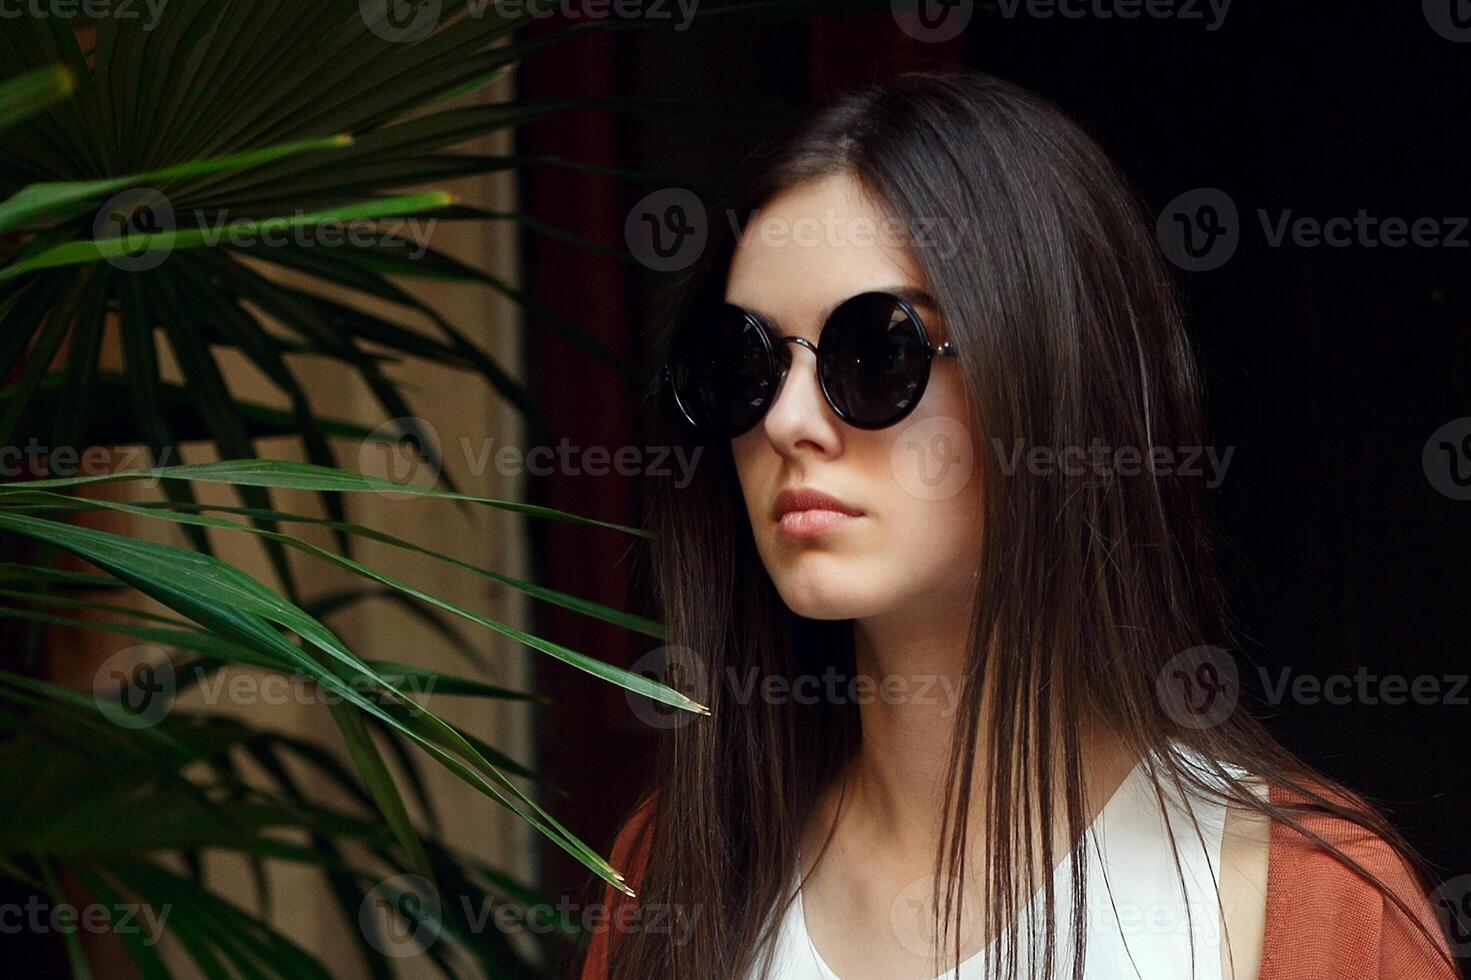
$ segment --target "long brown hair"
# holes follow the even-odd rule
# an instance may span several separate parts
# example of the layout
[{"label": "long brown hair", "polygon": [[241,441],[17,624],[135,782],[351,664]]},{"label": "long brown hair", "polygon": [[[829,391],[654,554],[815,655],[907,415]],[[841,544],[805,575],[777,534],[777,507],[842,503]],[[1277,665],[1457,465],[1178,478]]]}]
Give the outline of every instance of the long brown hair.
[{"label": "long brown hair", "polygon": [[[960,70],[908,74],[851,92],[818,109],[743,162],[730,197],[710,221],[710,241],[657,343],[661,354],[684,316],[723,291],[742,220],[779,193],[819,177],[849,174],[908,231],[916,259],[958,349],[975,430],[996,446],[1087,447],[1095,437],[1114,447],[1201,447],[1200,390],[1175,290],[1139,201],[1098,145],[1048,101],[992,76]],[[1245,709],[1196,725],[1162,698],[1157,680],[1185,651],[1230,646],[1231,625],[1216,574],[1201,481],[1180,475],[1004,468],[983,452],[984,540],[966,676],[951,742],[934,900],[957,965],[961,958],[960,907],[970,800],[982,791],[989,856],[982,893],[988,935],[999,936],[993,975],[1015,974],[1019,884],[1056,865],[1050,833],[1033,840],[1031,826],[1053,827],[1055,793],[1063,792],[1070,839],[1080,840],[1086,826],[1079,719],[1101,716],[1141,758],[1162,809],[1168,788],[1230,800],[1306,833],[1412,915],[1388,885],[1297,820],[1305,813],[1335,814],[1385,839],[1425,878],[1424,866],[1404,839],[1369,806],[1287,753]],[[770,912],[788,901],[802,823],[862,739],[853,704],[756,698],[745,704],[721,678],[729,670],[790,678],[828,669],[853,675],[853,623],[806,620],[785,607],[758,557],[727,442],[709,444],[688,486],[651,476],[647,520],[655,535],[649,560],[670,644],[697,656],[710,682],[696,693],[712,711],[666,731],[659,756],[651,850],[638,898],[677,910],[687,942],[646,934],[619,935],[611,950],[611,980],[738,980],[771,948]],[[663,388],[652,395],[654,440],[692,451],[697,445]],[[1075,979],[1084,968],[1086,861],[1071,869]],[[1281,806],[1252,792],[1232,765],[1307,799]],[[1053,976],[1057,925],[1047,914],[1042,974]],[[1052,880],[1044,874],[1045,910],[1053,908]],[[1202,773],[1184,753],[1210,761]],[[993,695],[983,710],[982,677]]]}]

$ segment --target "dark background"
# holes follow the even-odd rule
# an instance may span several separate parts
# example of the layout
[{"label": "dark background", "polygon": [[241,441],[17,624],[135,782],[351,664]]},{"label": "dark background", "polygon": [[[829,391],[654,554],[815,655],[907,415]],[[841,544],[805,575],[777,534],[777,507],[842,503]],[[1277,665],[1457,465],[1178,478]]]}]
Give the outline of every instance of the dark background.
[{"label": "dark background", "polygon": [[[1190,306],[1188,327],[1207,379],[1208,443],[1235,448],[1225,483],[1210,496],[1228,545],[1222,559],[1241,629],[1244,690],[1282,740],[1312,763],[1383,805],[1444,878],[1471,872],[1471,766],[1467,766],[1471,689],[1429,704],[1263,702],[1262,676],[1372,673],[1436,677],[1443,696],[1466,674],[1471,503],[1438,493],[1422,465],[1422,449],[1437,427],[1471,413],[1470,229],[1452,246],[1270,247],[1257,214],[1329,217],[1435,218],[1447,236],[1471,211],[1467,164],[1471,45],[1442,37],[1419,4],[1237,3],[1216,32],[1199,20],[1040,19],[981,5],[962,36],[944,44],[918,43],[900,30],[888,9],[795,21],[697,21],[689,30],[643,29],[577,41],[529,65],[520,80],[526,97],[577,94],[778,102],[794,107],[908,68],[960,63],[1008,78],[1052,98],[1100,140],[1157,214],[1178,195],[1202,186],[1223,189],[1240,209],[1239,249],[1214,271],[1177,272]],[[521,150],[656,172],[668,179],[641,182],[543,167],[526,173],[523,203],[537,218],[621,248],[627,213],[644,194],[664,186],[713,187],[781,116],[744,112],[643,115],[588,110],[524,129]],[[587,840],[605,848],[646,782],[653,740],[619,690],[555,665],[542,669],[538,688],[557,700],[542,716],[541,768],[570,793],[551,809]],[[528,287],[553,309],[648,368],[643,330],[677,278],[536,236],[526,251]],[[554,427],[577,445],[642,446],[636,386],[544,330],[529,344],[533,390],[545,391]],[[544,522],[536,556],[547,585],[650,613],[627,541]],[[604,519],[639,521],[635,480],[562,476],[537,483],[536,500]],[[625,666],[656,645],[550,609],[537,632]],[[588,895],[586,872],[548,846],[546,894]]]}]

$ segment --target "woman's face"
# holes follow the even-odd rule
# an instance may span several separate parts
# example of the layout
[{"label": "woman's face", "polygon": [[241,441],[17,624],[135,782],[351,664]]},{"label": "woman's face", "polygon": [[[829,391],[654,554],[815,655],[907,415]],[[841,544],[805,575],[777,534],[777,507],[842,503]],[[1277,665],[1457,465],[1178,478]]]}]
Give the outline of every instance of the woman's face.
[{"label": "woman's face", "polygon": [[[782,599],[796,614],[817,619],[869,618],[896,612],[934,614],[938,603],[969,600],[980,555],[981,501],[978,434],[973,432],[956,358],[935,358],[922,400],[902,422],[882,430],[861,430],[842,423],[823,398],[815,373],[815,355],[798,345],[789,345],[793,362],[773,405],[754,428],[731,441],[739,480],[760,556]],[[746,226],[732,262],[725,300],[765,316],[779,334],[801,336],[816,344],[826,313],[844,299],[867,290],[927,289],[903,236],[851,177],[843,175],[811,181],[773,198]],[[833,497],[852,516],[802,508],[779,519],[784,490],[815,490]],[[950,337],[932,304],[914,304],[936,346]]]}]

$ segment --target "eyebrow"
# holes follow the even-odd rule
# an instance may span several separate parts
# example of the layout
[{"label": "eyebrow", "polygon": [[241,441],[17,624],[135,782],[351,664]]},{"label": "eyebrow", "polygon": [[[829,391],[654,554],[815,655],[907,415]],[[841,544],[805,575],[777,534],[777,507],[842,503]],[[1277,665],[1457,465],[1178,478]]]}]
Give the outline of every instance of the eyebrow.
[{"label": "eyebrow", "polygon": [[[881,285],[866,289],[838,300],[820,312],[818,319],[819,325],[824,325],[836,308],[849,299],[864,292],[884,292],[893,294],[913,306],[924,306],[938,314],[940,310],[938,303],[926,290],[912,286],[898,285],[885,286]],[[744,306],[749,310],[776,326],[785,330],[785,325],[781,323],[780,319],[755,306]]]}]

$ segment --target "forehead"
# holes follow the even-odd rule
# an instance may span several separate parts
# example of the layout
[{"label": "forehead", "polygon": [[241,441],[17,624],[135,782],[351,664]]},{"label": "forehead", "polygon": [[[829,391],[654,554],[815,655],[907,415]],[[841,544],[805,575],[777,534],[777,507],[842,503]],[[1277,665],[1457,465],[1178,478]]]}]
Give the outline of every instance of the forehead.
[{"label": "forehead", "polygon": [[807,182],[776,196],[752,216],[743,230],[730,267],[724,300],[772,316],[792,331],[815,326],[822,314],[843,299],[865,290],[903,286],[924,289],[923,276],[907,246],[905,229],[864,192],[860,184],[847,175],[836,175]]}]

